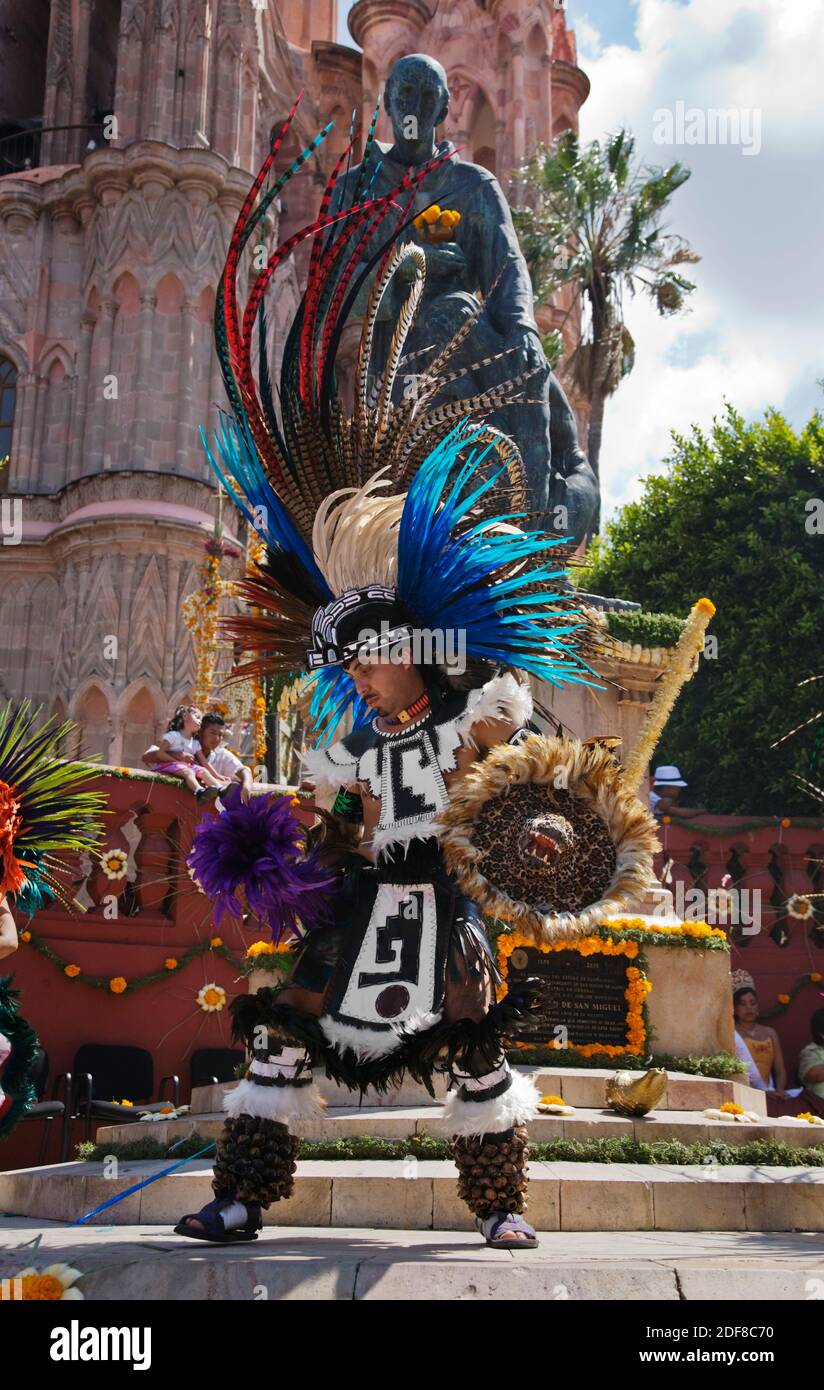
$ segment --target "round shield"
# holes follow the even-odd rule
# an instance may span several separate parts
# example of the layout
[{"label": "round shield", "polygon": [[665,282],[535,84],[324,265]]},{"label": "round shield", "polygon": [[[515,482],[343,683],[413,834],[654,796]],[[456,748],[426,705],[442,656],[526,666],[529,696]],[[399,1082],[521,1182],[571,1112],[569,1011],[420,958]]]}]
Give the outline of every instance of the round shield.
[{"label": "round shield", "polygon": [[456,876],[462,888],[487,911],[518,926],[538,943],[582,935],[607,918],[625,912],[632,901],[642,896],[653,874],[653,855],[658,846],[655,821],[640,800],[623,786],[621,770],[610,750],[600,744],[587,746],[575,740],[535,734],[516,745],[501,745],[475,766],[450,793],[450,805],[441,815],[441,841],[447,866]]}]

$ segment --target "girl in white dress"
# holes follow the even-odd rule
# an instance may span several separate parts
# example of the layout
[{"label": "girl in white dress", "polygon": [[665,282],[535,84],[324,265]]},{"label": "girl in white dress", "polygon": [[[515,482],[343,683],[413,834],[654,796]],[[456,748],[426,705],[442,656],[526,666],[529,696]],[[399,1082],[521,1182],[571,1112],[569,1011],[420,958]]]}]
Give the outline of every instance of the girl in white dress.
[{"label": "girl in white dress", "polygon": [[198,739],[193,736],[201,722],[201,710],[192,706],[182,706],[177,708],[166,732],[161,741],[160,750],[166,761],[156,763],[155,768],[159,772],[180,777],[196,796],[200,796],[209,788],[226,789],[226,779],[216,776],[209,766]]}]

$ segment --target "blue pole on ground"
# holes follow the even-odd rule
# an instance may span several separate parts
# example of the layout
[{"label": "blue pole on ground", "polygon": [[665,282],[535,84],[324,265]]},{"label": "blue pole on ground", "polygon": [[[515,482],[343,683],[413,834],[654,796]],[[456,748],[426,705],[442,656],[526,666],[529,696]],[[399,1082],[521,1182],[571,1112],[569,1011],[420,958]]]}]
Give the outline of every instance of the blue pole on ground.
[{"label": "blue pole on ground", "polygon": [[71,1222],[69,1226],[83,1224],[101,1212],[111,1207],[127,1197],[139,1191],[146,1186],[168,1175],[192,1160],[205,1155],[215,1148],[215,1140],[202,1149],[132,1186],[101,1204],[89,1212]]}]

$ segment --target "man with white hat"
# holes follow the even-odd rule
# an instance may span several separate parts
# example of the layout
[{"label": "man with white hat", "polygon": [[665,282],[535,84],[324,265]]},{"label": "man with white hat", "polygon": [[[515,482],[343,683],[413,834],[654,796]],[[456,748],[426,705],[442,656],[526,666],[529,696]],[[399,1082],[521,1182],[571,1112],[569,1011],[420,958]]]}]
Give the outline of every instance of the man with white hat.
[{"label": "man with white hat", "polygon": [[681,776],[679,768],[674,765],[662,765],[655,769],[653,787],[649,797],[650,807],[656,816],[668,813],[678,799],[679,789],[688,785]]}]

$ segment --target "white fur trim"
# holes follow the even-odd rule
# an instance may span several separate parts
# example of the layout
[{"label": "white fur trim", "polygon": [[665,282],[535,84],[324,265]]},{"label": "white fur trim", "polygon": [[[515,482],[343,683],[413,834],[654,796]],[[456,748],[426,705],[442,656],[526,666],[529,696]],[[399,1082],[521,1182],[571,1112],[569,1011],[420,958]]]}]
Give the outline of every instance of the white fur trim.
[{"label": "white fur trim", "polygon": [[358,775],[357,759],[348,754],[340,742],[328,748],[320,749],[316,748],[306,749],[301,756],[301,774],[314,784],[316,790],[322,794],[326,793],[337,792],[342,786],[350,790],[357,785]]},{"label": "white fur trim", "polygon": [[533,701],[529,686],[519,684],[510,672],[490,679],[481,688],[469,691],[465,712],[455,722],[456,729],[464,743],[474,746],[474,741],[471,736],[471,727],[477,723],[495,719],[509,719],[523,726],[530,718],[533,712]]},{"label": "white fur trim", "polygon": [[478,1102],[461,1100],[457,1090],[448,1093],[442,1116],[437,1122],[439,1130],[451,1136],[468,1136],[497,1133],[526,1122],[535,1116],[540,1095],[533,1081],[523,1073],[513,1072],[513,1083],[505,1093],[491,1100]]},{"label": "white fur trim", "polygon": [[392,1028],[406,1034],[426,1031],[440,1022],[442,1017],[442,1012],[429,1012],[421,1010],[417,1010],[406,1019],[391,1024]]},{"label": "white fur trim", "polygon": [[244,1078],[233,1090],[226,1093],[223,1106],[224,1111],[231,1116],[245,1115],[273,1120],[288,1125],[293,1121],[320,1120],[325,1117],[325,1103],[314,1085],[304,1086],[261,1086]]},{"label": "white fur trim", "polygon": [[402,848],[405,855],[412,841],[436,838],[442,833],[443,828],[437,820],[415,822],[404,826],[396,825],[376,830],[373,836],[372,844],[375,854],[396,848]]},{"label": "white fur trim", "polygon": [[374,1060],[388,1055],[399,1047],[400,1041],[395,1033],[341,1023],[328,1014],[319,1019],[320,1026],[328,1042],[341,1054],[347,1049],[351,1049],[360,1061]]},{"label": "white fur trim", "polygon": [[388,1055],[397,1050],[401,1043],[400,1032],[421,1032],[432,1027],[440,1021],[442,1013],[431,1013],[418,1010],[407,1018],[390,1024],[391,1032],[341,1023],[330,1015],[323,1015],[319,1021],[321,1029],[329,1042],[341,1053],[349,1047],[361,1061],[375,1060]]}]

